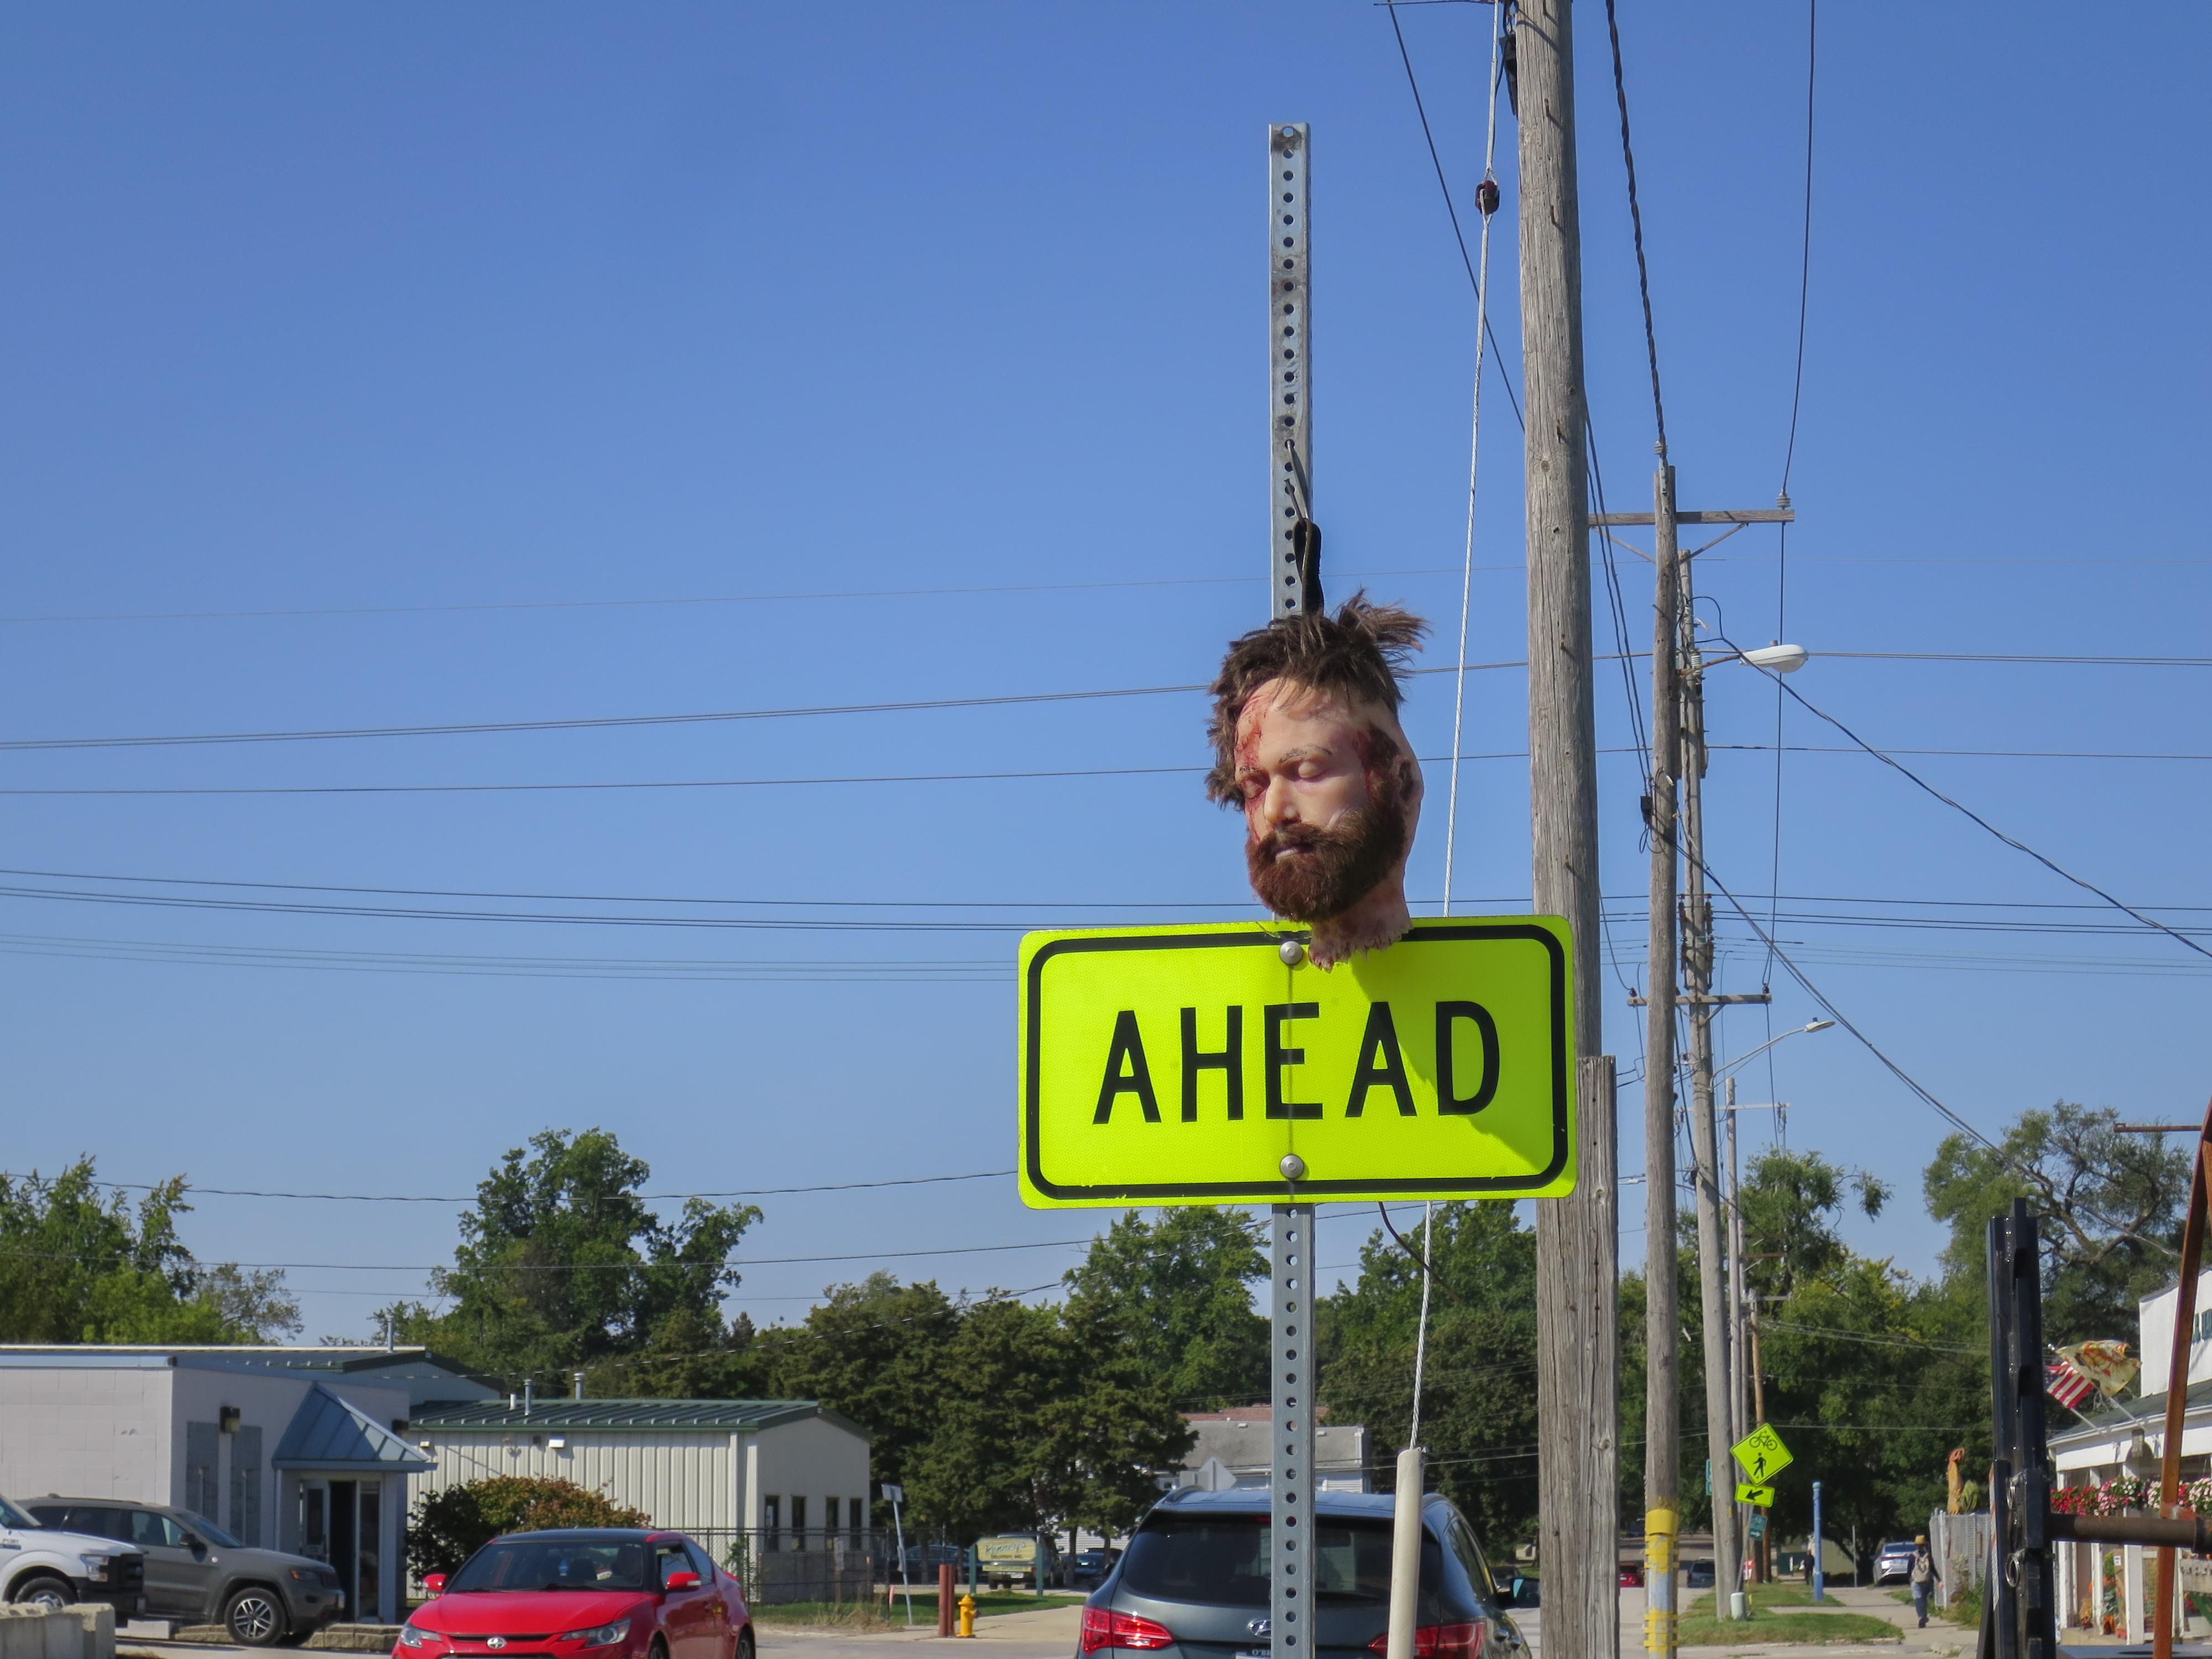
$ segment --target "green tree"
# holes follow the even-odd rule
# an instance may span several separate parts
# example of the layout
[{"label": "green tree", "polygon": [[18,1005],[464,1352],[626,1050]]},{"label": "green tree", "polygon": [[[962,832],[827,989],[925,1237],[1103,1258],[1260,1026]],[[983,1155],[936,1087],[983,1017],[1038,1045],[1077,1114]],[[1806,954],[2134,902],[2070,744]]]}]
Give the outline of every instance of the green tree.
[{"label": "green tree", "polygon": [[1045,1431],[1056,1468],[1060,1520],[1109,1537],[1127,1533],[1158,1498],[1158,1473],[1179,1467],[1196,1437],[1176,1408],[1171,1380],[1151,1371],[1131,1343],[1122,1316],[1097,1303],[1077,1297],[1061,1310],[1063,1358],[1066,1379],[1054,1407],[1046,1415]]},{"label": "green tree", "polygon": [[1154,1221],[1138,1212],[1124,1216],[1094,1242],[1084,1262],[1066,1275],[1073,1301],[1113,1315],[1146,1370],[1164,1380],[1175,1401],[1184,1410],[1214,1409],[1267,1397],[1267,1321],[1254,1306],[1253,1285],[1267,1276],[1268,1262],[1261,1222],[1244,1213],[1208,1206],[1181,1206],[1161,1211]]},{"label": "green tree", "polygon": [[[1518,1223],[1510,1203],[1451,1203],[1437,1205],[1429,1259],[1435,1273],[1425,1374],[1422,1430],[1438,1488],[1463,1508],[1492,1547],[1530,1535],[1536,1518],[1534,1235]],[[1371,1434],[1370,1455],[1385,1468],[1408,1441],[1422,1270],[1400,1244],[1378,1230],[1363,1249],[1358,1281],[1325,1302],[1318,1395],[1335,1423],[1364,1423]],[[1407,1243],[1419,1249],[1420,1235],[1411,1233]]]},{"label": "green tree", "polygon": [[277,1272],[242,1273],[234,1265],[201,1268],[177,1235],[177,1218],[190,1210],[180,1176],[155,1186],[133,1208],[119,1194],[102,1188],[88,1155],[54,1176],[0,1177],[0,1341],[35,1343],[222,1343],[252,1341],[297,1326],[297,1312]]},{"label": "green tree", "polygon": [[753,1349],[758,1392],[778,1396],[813,1399],[856,1421],[871,1434],[871,1476],[878,1482],[908,1483],[916,1454],[937,1428],[939,1397],[948,1349],[961,1322],[960,1310],[933,1281],[903,1285],[889,1273],[878,1272],[861,1282],[832,1287],[800,1326],[770,1329],[759,1334]]},{"label": "green tree", "polygon": [[616,1503],[601,1492],[560,1479],[495,1475],[424,1495],[416,1502],[407,1523],[405,1546],[410,1569],[417,1577],[435,1572],[450,1574],[487,1542],[503,1534],[574,1527],[647,1527],[653,1523],[646,1513]]},{"label": "green tree", "polygon": [[558,1385],[574,1370],[605,1372],[611,1363],[655,1353],[659,1361],[623,1373],[641,1394],[656,1379],[693,1383],[699,1375],[666,1364],[678,1355],[736,1356],[732,1330],[722,1315],[721,1300],[739,1281],[727,1258],[761,1212],[752,1206],[720,1206],[690,1199],[675,1222],[663,1221],[639,1194],[650,1167],[623,1152],[612,1133],[595,1128],[575,1133],[548,1130],[510,1152],[478,1187],[477,1205],[463,1213],[453,1265],[433,1274],[434,1289],[455,1304],[435,1316],[417,1304],[400,1304],[387,1310],[401,1339],[433,1346],[477,1368],[512,1379],[532,1376]]},{"label": "green tree", "polygon": [[1048,1528],[1080,1499],[1052,1429],[1069,1389],[1069,1346],[1056,1310],[992,1299],[966,1308],[943,1352],[934,1402],[936,1422],[928,1438],[914,1456],[907,1486],[914,1519],[962,1536]]},{"label": "green tree", "polygon": [[1924,1175],[1924,1190],[1929,1213],[1952,1231],[1944,1261],[1949,1275],[1978,1284],[1984,1278],[1987,1224],[2024,1196],[2043,1218],[2045,1338],[2055,1343],[2123,1337],[2134,1328],[2136,1302],[2172,1278],[2190,1171],[2187,1156],[2152,1137],[2121,1133],[2118,1112],[2061,1101],[2048,1109],[2023,1110],[1993,1149],[1959,1133],[1945,1138]]}]

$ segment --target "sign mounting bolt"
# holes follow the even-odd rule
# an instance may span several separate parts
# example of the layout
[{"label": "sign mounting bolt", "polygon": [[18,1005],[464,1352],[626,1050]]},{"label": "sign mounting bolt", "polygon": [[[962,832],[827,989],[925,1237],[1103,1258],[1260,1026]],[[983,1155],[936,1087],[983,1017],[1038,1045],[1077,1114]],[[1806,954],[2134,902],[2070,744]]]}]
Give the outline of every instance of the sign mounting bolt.
[{"label": "sign mounting bolt", "polygon": [[1293,1152],[1285,1154],[1280,1162],[1279,1168],[1282,1175],[1286,1181],[1294,1182],[1303,1179],[1307,1173],[1307,1165],[1301,1157]]},{"label": "sign mounting bolt", "polygon": [[1298,966],[1304,958],[1305,948],[1302,942],[1295,939],[1285,939],[1280,945],[1279,953],[1285,966],[1293,967]]}]

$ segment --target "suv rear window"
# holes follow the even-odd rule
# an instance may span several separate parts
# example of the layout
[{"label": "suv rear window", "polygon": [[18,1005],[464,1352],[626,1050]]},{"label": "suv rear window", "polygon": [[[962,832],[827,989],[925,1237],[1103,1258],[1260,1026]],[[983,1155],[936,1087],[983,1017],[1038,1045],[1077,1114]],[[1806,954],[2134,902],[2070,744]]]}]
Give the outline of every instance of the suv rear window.
[{"label": "suv rear window", "polygon": [[[1269,1602],[1271,1529],[1266,1515],[1155,1513],[1133,1537],[1121,1570],[1120,1587],[1130,1594],[1162,1600],[1243,1607],[1266,1607]],[[1318,1524],[1314,1565],[1315,1595],[1322,1601],[1389,1603],[1392,1547],[1390,1522],[1322,1517]],[[1443,1574],[1442,1550],[1434,1536],[1424,1532],[1419,1584],[1425,1604],[1437,1594]]]}]

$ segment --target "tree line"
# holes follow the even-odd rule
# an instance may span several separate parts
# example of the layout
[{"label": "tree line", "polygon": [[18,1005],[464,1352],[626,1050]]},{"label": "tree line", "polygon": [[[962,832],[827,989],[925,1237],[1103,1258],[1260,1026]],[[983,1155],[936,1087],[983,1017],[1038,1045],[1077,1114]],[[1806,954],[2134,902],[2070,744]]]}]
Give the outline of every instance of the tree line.
[{"label": "tree line", "polygon": [[[883,1272],[830,1288],[800,1322],[761,1328],[726,1307],[740,1281],[730,1260],[761,1211],[693,1199],[667,1217],[642,1197],[650,1169],[596,1128],[543,1133],[495,1164],[460,1218],[453,1260],[432,1281],[438,1304],[404,1301],[374,1316],[373,1332],[432,1348],[502,1386],[565,1393],[576,1372],[595,1396],[818,1399],[871,1433],[874,1478],[905,1486],[910,1524],[949,1538],[1075,1526],[1111,1535],[1127,1532],[1193,1443],[1184,1414],[1267,1399],[1265,1218],[1205,1206],[1126,1214],[1109,1224],[1049,1300],[994,1292],[965,1297]],[[1917,1277],[1844,1242],[1845,1213],[1884,1214],[1894,1194],[1816,1152],[1774,1148],[1750,1160],[1741,1190],[1748,1287],[1758,1299],[1763,1409],[1796,1454],[1773,1511],[1778,1534],[1807,1529],[1810,1479],[1821,1479],[1831,1534],[1893,1535],[1942,1500],[1948,1452],[1979,1468],[1990,1455],[1984,1241],[1988,1220],[2023,1195],[2045,1217],[2045,1328],[2050,1340],[2133,1340],[2136,1299],[2171,1280],[2188,1173],[2185,1157],[2153,1139],[2117,1133],[2117,1113],[2062,1103],[2021,1114],[1993,1145],[1949,1136],[1923,1172],[1921,1200],[1949,1237],[1934,1272]],[[179,1176],[131,1201],[100,1183],[88,1158],[53,1177],[0,1178],[0,1341],[208,1342],[275,1340],[299,1328],[280,1273],[196,1263],[177,1232],[188,1188]],[[1536,1504],[1534,1239],[1522,1205],[1448,1202],[1434,1208],[1422,1428],[1434,1480],[1498,1547],[1533,1535]],[[1317,1392],[1332,1423],[1365,1425],[1380,1485],[1410,1431],[1412,1374],[1423,1277],[1419,1238],[1344,1218],[1331,1231],[1364,1226],[1355,1277],[1316,1306]],[[1641,1523],[1644,1278],[1621,1274],[1621,1516],[1630,1531]],[[1701,1331],[1692,1319],[1681,1333],[1682,1489],[1694,1506],[1707,1478]],[[1684,1211],[1674,1254],[1683,1308],[1697,1307],[1695,1228]]]}]

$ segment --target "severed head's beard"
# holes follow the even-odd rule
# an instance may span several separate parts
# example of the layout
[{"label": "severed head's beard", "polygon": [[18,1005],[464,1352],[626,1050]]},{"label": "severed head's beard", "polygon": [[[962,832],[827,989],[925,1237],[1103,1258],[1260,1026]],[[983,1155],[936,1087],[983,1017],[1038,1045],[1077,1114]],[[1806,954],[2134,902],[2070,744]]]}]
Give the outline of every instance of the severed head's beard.
[{"label": "severed head's beard", "polygon": [[[1303,922],[1328,921],[1351,910],[1390,874],[1407,852],[1407,823],[1395,769],[1386,764],[1373,774],[1369,803],[1328,830],[1294,823],[1247,843],[1248,870],[1254,891],[1277,916]],[[1286,849],[1297,849],[1291,857],[1279,857]]]}]

